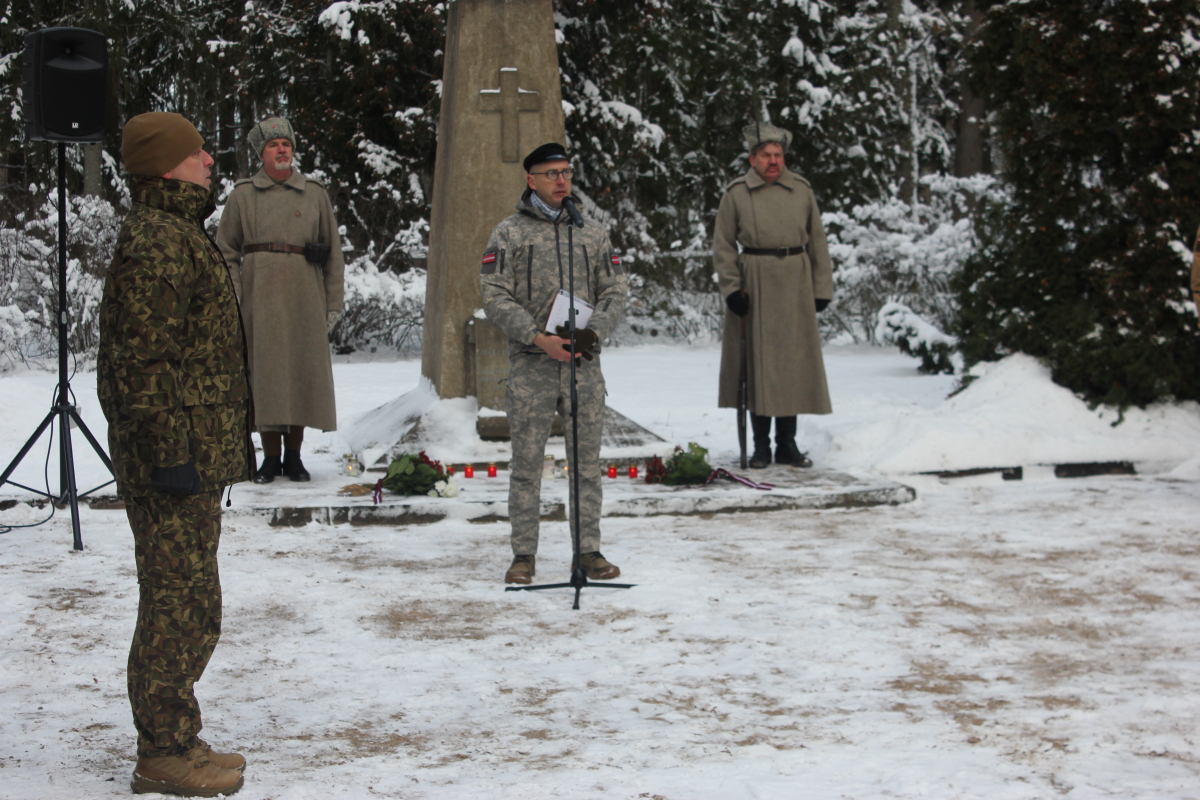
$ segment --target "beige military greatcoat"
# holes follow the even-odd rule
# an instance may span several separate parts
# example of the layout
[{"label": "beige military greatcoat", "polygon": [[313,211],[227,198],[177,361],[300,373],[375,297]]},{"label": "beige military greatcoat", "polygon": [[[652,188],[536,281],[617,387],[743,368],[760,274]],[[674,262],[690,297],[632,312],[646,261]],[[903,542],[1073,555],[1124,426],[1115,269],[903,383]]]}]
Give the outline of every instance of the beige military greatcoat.
[{"label": "beige military greatcoat", "polygon": [[[831,409],[822,357],[814,300],[833,298],[831,262],[815,196],[807,181],[786,169],[774,183],[768,184],[752,170],[731,183],[719,206],[714,233],[714,265],[722,298],[743,287],[749,295],[750,313],[745,317],[747,337],[748,407],[751,413],[769,417],[830,413]],[[740,358],[741,318],[726,309],[719,386],[719,407],[737,407]],[[740,253],[739,241],[743,247],[768,249],[806,246],[807,253],[783,257]]]},{"label": "beige military greatcoat", "polygon": [[[342,311],[344,296],[344,265],[337,224],[325,187],[294,169],[286,181],[277,185],[262,169],[251,179],[239,181],[228,200],[219,224],[217,239],[240,297],[248,343],[256,426],[297,425],[326,430],[336,430],[336,410],[327,327],[327,311]],[[323,269],[312,264],[301,254],[273,252],[242,253],[244,245],[277,243],[301,246],[311,243],[330,244],[330,253]]]}]

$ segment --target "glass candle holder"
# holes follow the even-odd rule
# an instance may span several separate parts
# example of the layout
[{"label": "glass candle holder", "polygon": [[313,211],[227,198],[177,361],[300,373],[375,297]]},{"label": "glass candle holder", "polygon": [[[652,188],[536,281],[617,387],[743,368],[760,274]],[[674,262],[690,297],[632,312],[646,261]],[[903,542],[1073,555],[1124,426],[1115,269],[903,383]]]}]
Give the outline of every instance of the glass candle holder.
[{"label": "glass candle holder", "polygon": [[469,479],[474,477],[474,470],[472,465],[469,464],[464,466],[463,473],[465,478]]},{"label": "glass candle holder", "polygon": [[638,468],[636,464],[630,466],[628,472],[629,478],[634,479],[638,478]]},{"label": "glass candle holder", "polygon": [[614,465],[610,465],[608,468],[608,478],[617,478],[617,467]]},{"label": "glass candle holder", "polygon": [[489,478],[493,478],[497,476],[497,468],[495,464],[489,464],[487,468],[487,475]]}]

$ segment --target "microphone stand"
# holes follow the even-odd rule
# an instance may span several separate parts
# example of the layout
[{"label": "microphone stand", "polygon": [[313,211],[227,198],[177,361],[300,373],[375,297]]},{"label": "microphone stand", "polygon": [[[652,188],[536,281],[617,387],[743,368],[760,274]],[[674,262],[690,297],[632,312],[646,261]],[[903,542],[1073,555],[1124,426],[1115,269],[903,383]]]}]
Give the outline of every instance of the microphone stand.
[{"label": "microphone stand", "polygon": [[574,206],[573,199],[569,196],[563,200],[564,207],[574,224],[568,224],[568,290],[571,300],[569,304],[568,321],[571,349],[570,367],[571,383],[570,393],[572,432],[572,451],[569,469],[572,477],[571,496],[573,528],[572,534],[573,552],[572,570],[570,582],[562,583],[506,587],[506,591],[533,591],[557,588],[575,588],[573,610],[579,610],[580,594],[584,587],[590,585],[607,588],[622,589],[632,588],[633,584],[621,584],[602,582],[589,584],[586,572],[581,563],[581,525],[579,487],[578,405],[576,363],[576,314],[573,278],[573,231],[575,226],[582,227],[582,220]]}]

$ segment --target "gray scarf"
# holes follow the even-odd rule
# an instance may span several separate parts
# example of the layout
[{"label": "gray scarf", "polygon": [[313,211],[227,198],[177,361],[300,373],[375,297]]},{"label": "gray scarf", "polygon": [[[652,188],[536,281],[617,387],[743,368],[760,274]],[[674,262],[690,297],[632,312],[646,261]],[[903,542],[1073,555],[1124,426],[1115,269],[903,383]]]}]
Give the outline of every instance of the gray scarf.
[{"label": "gray scarf", "polygon": [[535,192],[531,191],[530,197],[532,204],[550,220],[555,221],[562,212],[562,209],[554,209],[544,202]]}]

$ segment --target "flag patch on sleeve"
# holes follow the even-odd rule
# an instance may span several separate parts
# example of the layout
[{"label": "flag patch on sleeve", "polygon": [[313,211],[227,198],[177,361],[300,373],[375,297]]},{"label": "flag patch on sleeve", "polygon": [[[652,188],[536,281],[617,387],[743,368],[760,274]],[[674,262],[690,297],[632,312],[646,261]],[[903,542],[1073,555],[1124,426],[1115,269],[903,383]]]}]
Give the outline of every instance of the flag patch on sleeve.
[{"label": "flag patch on sleeve", "polygon": [[611,252],[610,255],[612,268],[615,274],[619,275],[623,274],[623,269],[619,255],[615,252]]},{"label": "flag patch on sleeve", "polygon": [[481,274],[495,274],[496,268],[498,257],[497,249],[493,248],[485,251],[482,259],[481,270]]}]

